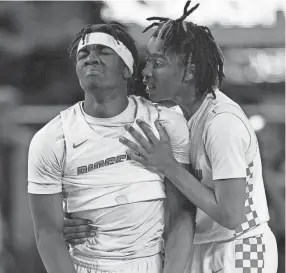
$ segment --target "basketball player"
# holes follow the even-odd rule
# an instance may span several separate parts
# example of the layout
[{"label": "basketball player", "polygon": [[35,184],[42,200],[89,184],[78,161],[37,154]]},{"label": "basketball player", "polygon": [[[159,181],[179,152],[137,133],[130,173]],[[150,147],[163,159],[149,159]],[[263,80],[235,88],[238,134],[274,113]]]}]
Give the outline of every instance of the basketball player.
[{"label": "basketball player", "polygon": [[212,273],[216,272],[225,273],[275,273],[277,269],[277,249],[276,240],[267,223],[269,217],[263,181],[260,153],[255,133],[240,106],[221,92],[218,88],[223,78],[223,57],[209,29],[183,20],[199,6],[197,5],[188,11],[189,0],[185,6],[183,16],[176,20],[155,17],[148,20],[159,20],[149,27],[157,26],[147,47],[147,63],[143,72],[151,100],[156,101],[169,100],[180,106],[188,122],[190,133],[190,152],[192,169],[191,173],[179,166],[173,156],[168,141],[168,136],[160,123],[156,121],[156,126],[160,133],[160,138],[156,137],[142,120],[140,127],[150,141],[146,142],[141,133],[135,128],[126,128],[139,144],[134,143],[122,135],[121,142],[130,148],[128,155],[139,163],[167,177],[197,208],[193,263],[191,273]]},{"label": "basketball player", "polygon": [[[28,173],[28,190],[37,246],[48,273],[101,273],[106,272],[135,273],[162,273],[162,254],[165,208],[163,202],[167,193],[166,211],[168,215],[166,226],[166,243],[165,247],[166,259],[164,272],[184,272],[190,263],[193,235],[193,224],[187,201],[171,183],[166,184],[166,194],[162,176],[134,161],[126,154],[127,148],[118,139],[124,136],[131,141],[135,141],[126,131],[124,126],[133,126],[140,131],[137,121],[143,119],[158,138],[159,135],[154,123],[158,118],[168,131],[172,152],[178,162],[189,164],[189,134],[186,122],[183,116],[162,106],[156,105],[140,97],[127,96],[127,90],[135,71],[138,59],[138,54],[133,40],[119,24],[87,25],[77,36],[70,48],[70,56],[76,55],[76,70],[80,85],[85,93],[85,100],[76,104],[63,112],[40,130],[32,139],[29,150]],[[84,243],[70,246],[69,252],[66,247],[62,232],[64,216],[64,212],[72,213],[77,217],[87,219],[92,227],[96,228],[96,233]]]}]

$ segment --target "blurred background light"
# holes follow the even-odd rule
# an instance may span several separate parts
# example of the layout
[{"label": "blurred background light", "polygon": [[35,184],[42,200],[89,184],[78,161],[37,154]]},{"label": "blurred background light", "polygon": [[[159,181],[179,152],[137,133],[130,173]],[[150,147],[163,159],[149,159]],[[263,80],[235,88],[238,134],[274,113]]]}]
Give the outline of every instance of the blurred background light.
[{"label": "blurred background light", "polygon": [[253,128],[255,131],[259,131],[263,129],[265,126],[266,122],[264,118],[262,116],[258,115],[254,115],[249,118],[249,119]]}]

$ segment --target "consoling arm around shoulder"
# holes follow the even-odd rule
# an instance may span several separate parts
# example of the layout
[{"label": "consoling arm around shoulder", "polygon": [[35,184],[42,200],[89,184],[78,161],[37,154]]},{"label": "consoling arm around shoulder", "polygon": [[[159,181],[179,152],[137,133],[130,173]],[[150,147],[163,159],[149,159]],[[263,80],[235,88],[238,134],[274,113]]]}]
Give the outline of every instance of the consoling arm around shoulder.
[{"label": "consoling arm around shoulder", "polygon": [[165,178],[166,186],[166,193],[167,197],[165,209],[166,212],[165,217],[165,230],[164,234],[165,244],[165,256],[164,273],[171,273],[175,272],[177,273],[190,272],[191,268],[193,244],[193,240],[195,228],[195,208],[173,184]]},{"label": "consoling arm around shoulder", "polygon": [[37,246],[45,267],[48,273],[76,273],[72,260],[65,243],[62,232],[64,216],[62,202],[62,196],[61,192],[56,194],[49,194],[45,195],[41,194],[29,194],[30,207],[31,209],[33,223]]}]

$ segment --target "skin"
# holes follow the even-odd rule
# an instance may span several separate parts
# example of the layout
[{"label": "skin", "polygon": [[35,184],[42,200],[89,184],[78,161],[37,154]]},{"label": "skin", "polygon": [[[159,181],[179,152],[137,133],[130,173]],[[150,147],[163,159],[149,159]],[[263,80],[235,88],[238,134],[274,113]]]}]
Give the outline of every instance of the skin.
[{"label": "skin", "polygon": [[[241,178],[218,180],[214,181],[215,186],[214,190],[205,186],[198,181],[187,171],[181,168],[175,161],[170,152],[170,146],[157,141],[157,146],[149,150],[154,152],[147,155],[151,158],[146,162],[141,163],[166,175],[173,184],[193,203],[221,225],[233,230],[243,221],[245,193],[245,178]],[[146,65],[143,71],[144,82],[147,86],[147,90],[150,100],[162,103],[168,106],[178,105],[182,108],[185,117],[188,121],[198,109],[206,96],[196,97],[197,90],[194,81],[194,76],[195,66],[188,63],[187,68],[185,68],[180,57],[170,50],[164,52],[161,39],[151,38],[148,44],[146,52]],[[138,151],[137,147],[133,147],[129,142],[125,142],[126,145]],[[150,132],[146,128],[145,132],[147,136]],[[84,238],[83,232],[81,237]],[[144,130],[144,122],[142,128]]]},{"label": "skin", "polygon": [[[184,75],[181,65],[181,59],[170,51],[169,50],[167,55],[163,52],[162,47],[158,46],[155,39],[151,39],[148,44],[146,51],[146,65],[142,73],[144,78],[143,82],[146,84],[146,91],[149,95],[150,100],[154,102],[159,102],[165,106],[170,107],[180,103],[182,99],[180,96],[182,92],[180,92],[182,88],[181,81]],[[89,227],[83,218],[81,222],[79,218],[76,226],[74,220],[65,218],[64,233],[65,239],[74,244],[86,242],[87,238],[93,236]],[[187,89],[188,89],[188,86],[182,86]],[[199,106],[199,101],[197,104],[197,109]],[[184,114],[187,113],[183,108]]]},{"label": "skin", "polygon": [[114,50],[108,47],[100,45],[88,45],[80,50],[77,55],[76,70],[80,85],[85,92],[84,111],[89,115],[100,118],[106,118],[118,115],[120,113],[126,108],[128,104],[126,79],[131,77],[130,73],[123,61]]},{"label": "skin", "polygon": [[[90,115],[96,117],[111,117],[119,114],[128,106],[128,100],[126,92],[127,87],[126,78],[131,75],[126,68],[122,60],[112,49],[97,45],[92,45],[84,47],[77,55],[76,70],[80,84],[85,92],[84,111]],[[46,269],[50,273],[75,273],[74,265],[67,249],[63,234],[64,216],[62,201],[62,193],[45,195],[29,194],[29,199],[33,222],[37,246]],[[82,225],[77,226],[78,231],[82,231]],[[67,226],[64,231],[65,235],[69,229]],[[79,223],[77,220],[72,223]],[[67,235],[65,239],[70,239]],[[109,78],[113,80],[108,81]]]},{"label": "skin", "polygon": [[[190,172],[180,167],[172,155],[170,145],[167,139],[166,133],[159,123],[156,124],[158,130],[161,131],[161,139],[157,139],[144,122],[138,123],[149,140],[149,142],[143,140],[142,136],[134,129],[130,127],[126,129],[133,135],[140,145],[131,142],[123,138],[120,141],[131,149],[129,152],[131,158],[139,162],[148,168],[160,173],[169,179],[185,196],[189,200],[213,219],[221,225],[232,230],[239,226],[243,222],[244,211],[245,189],[245,178],[214,180],[214,190],[200,183]],[[149,59],[143,72],[143,76],[147,77],[149,86],[155,84],[156,88],[151,91],[150,98],[158,101],[171,100],[178,104],[182,109],[187,120],[191,118],[203,102],[205,95],[199,98],[195,95],[197,92],[194,81],[194,66],[189,64],[186,69],[181,61],[179,56],[170,51],[162,52],[163,44],[161,39],[150,39],[147,49]],[[153,65],[161,59],[164,53],[166,61],[164,65]],[[140,153],[143,157],[138,157],[136,153]],[[171,85],[170,81],[175,81]]]},{"label": "skin", "polygon": [[[121,58],[111,49],[99,45],[88,45],[77,54],[76,66],[76,70],[80,85],[85,92],[84,111],[88,114],[95,117],[106,118],[117,115],[123,111],[128,105],[127,89],[127,80],[131,75]],[[36,237],[37,246],[42,259],[48,273],[70,273],[75,272],[73,264],[67,248],[66,247],[66,242],[75,244],[84,242],[87,236],[94,236],[96,230],[92,230],[87,219],[73,219],[72,215],[64,215],[62,203],[62,194],[39,195],[29,194],[30,205]],[[166,256],[167,260],[164,269],[164,273],[178,272],[183,272],[188,268],[191,255],[194,230],[194,221],[190,212],[188,200],[169,182],[166,188],[167,200],[165,204],[167,215],[167,222],[164,236],[166,241]],[[183,256],[179,251],[183,245],[185,248]]]}]

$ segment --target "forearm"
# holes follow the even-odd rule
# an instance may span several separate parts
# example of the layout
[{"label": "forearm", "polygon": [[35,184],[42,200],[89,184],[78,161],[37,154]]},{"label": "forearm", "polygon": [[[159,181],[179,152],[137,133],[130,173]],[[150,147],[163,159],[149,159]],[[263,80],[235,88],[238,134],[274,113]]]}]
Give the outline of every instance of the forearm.
[{"label": "forearm", "polygon": [[190,272],[191,268],[192,255],[193,245],[194,229],[195,225],[191,212],[186,211],[182,211],[174,220],[170,227],[166,230],[165,239],[165,261],[163,273],[179,273]]},{"label": "forearm", "polygon": [[69,253],[62,235],[56,232],[43,232],[38,236],[37,240],[37,246],[44,265],[48,273],[76,273],[71,257]]},{"label": "forearm", "polygon": [[181,191],[183,195],[197,207],[203,211],[208,215],[214,220],[225,227],[224,208],[218,203],[216,198],[215,191],[207,186],[198,181],[192,174],[178,164],[174,164],[174,165],[166,169],[164,175]]}]

